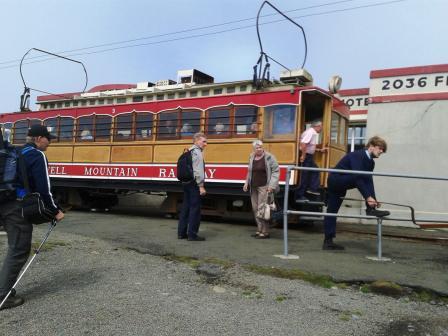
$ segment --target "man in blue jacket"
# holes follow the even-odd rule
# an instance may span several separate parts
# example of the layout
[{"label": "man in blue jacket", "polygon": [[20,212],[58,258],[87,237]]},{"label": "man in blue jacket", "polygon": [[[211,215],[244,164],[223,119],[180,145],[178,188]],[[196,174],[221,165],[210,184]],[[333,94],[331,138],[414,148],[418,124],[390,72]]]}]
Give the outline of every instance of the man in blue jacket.
[{"label": "man in blue jacket", "polygon": [[[20,199],[24,196],[26,192],[23,187],[23,176],[21,176],[19,168],[19,186],[17,189],[17,199],[13,199],[0,204],[0,222],[4,227],[8,236],[8,249],[7,254],[0,272],[0,303],[8,293],[17,279],[22,268],[25,264],[31,251],[31,245],[33,226],[22,217]],[[42,197],[47,208],[52,211],[55,219],[59,221],[63,219],[64,215],[55,202],[51,193],[47,159],[44,153],[54,136],[50,134],[45,126],[39,125],[34,125],[28,130],[27,144],[22,148],[23,161],[26,167],[30,189],[31,192],[38,192]],[[5,302],[1,309],[13,308],[24,303],[24,299],[13,292]]]},{"label": "man in blue jacket", "polygon": [[[366,202],[366,215],[381,217],[391,214],[387,211],[382,211],[377,209],[380,205],[376,198],[372,175],[363,175],[336,173],[330,173],[328,180],[328,196],[327,213],[337,213],[346,194],[347,190],[356,188],[359,190]],[[345,155],[336,165],[335,169],[361,171],[373,171],[375,164],[374,159],[387,151],[387,143],[381,137],[375,136],[369,139],[365,149],[352,152]],[[344,247],[333,242],[336,235],[336,217],[325,217],[324,223],[325,235],[323,246],[323,250],[343,250]]]}]

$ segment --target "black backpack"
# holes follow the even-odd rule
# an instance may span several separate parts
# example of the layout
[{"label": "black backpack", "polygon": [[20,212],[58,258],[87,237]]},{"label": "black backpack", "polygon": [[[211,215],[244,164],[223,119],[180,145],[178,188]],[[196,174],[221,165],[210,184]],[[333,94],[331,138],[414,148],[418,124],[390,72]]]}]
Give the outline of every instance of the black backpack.
[{"label": "black backpack", "polygon": [[5,201],[12,200],[16,198],[16,192],[15,192],[17,181],[17,169],[19,157],[19,150],[15,147],[11,145],[6,141],[4,141],[2,133],[0,128],[0,203]]},{"label": "black backpack", "polygon": [[177,165],[177,179],[182,182],[187,183],[185,182],[190,182],[195,179],[194,178],[193,168],[192,161],[192,155],[191,150],[185,149],[181,156],[178,158]]}]

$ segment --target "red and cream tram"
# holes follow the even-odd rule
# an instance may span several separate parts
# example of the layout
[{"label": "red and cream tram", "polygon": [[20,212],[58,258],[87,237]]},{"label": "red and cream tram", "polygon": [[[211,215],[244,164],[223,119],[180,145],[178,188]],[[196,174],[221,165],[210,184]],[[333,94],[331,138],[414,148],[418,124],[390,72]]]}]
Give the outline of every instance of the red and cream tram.
[{"label": "red and cream tram", "polygon": [[[213,77],[196,70],[178,71],[178,81],[164,80],[154,84],[147,82],[132,85],[122,84],[97,86],[87,92],[41,96],[37,98],[38,111],[0,114],[0,125],[4,133],[14,145],[24,144],[28,127],[36,123],[43,123],[57,137],[47,151],[49,169],[55,195],[68,204],[90,207],[109,207],[117,203],[117,195],[138,192],[166,192],[165,211],[174,213],[181,196],[181,186],[176,177],[176,162],[183,149],[190,146],[194,132],[204,132],[209,139],[205,153],[207,198],[204,205],[216,216],[248,208],[248,197],[242,191],[252,142],[256,139],[263,140],[266,149],[276,156],[281,166],[281,185],[285,184],[286,166],[298,164],[299,136],[312,120],[319,119],[323,120],[323,130],[320,136],[320,145],[330,148],[326,153],[316,153],[316,161],[320,167],[332,167],[346,151],[348,107],[326,90],[313,86],[311,77],[305,70],[297,70],[283,74],[279,81],[268,83],[261,89],[256,89],[249,80],[214,84]],[[299,172],[293,172],[291,180],[292,188],[299,183]],[[325,187],[326,176],[322,173],[321,184]]]}]

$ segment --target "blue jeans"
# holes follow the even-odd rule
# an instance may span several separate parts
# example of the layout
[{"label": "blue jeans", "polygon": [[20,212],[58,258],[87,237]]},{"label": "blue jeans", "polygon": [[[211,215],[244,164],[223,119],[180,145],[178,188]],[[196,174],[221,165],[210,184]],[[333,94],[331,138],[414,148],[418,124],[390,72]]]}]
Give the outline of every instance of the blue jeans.
[{"label": "blue jeans", "polygon": [[[299,198],[304,196],[306,191],[309,190],[313,192],[318,192],[320,183],[319,182],[319,172],[315,171],[301,171],[301,175],[299,188],[295,191],[295,198]],[[305,159],[301,167],[318,168],[317,164],[314,161],[313,154],[306,154]]]},{"label": "blue jeans", "polygon": [[188,236],[189,238],[193,238],[197,237],[198,229],[199,231],[201,212],[201,198],[199,188],[195,181],[191,182],[183,185],[184,196],[183,201],[182,208],[179,220],[178,227],[178,236]]},{"label": "blue jeans", "polygon": [[0,223],[4,228],[7,233],[8,241],[8,250],[0,272],[0,299],[6,295],[12,287],[19,275],[22,268],[28,259],[31,249],[31,245],[33,226],[25,221],[21,214],[20,204],[15,200],[0,205]]}]

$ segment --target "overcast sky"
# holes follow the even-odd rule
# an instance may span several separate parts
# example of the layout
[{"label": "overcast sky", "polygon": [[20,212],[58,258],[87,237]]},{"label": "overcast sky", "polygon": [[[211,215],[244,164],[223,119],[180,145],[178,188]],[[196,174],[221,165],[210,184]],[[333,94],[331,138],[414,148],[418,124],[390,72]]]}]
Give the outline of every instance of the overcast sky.
[{"label": "overcast sky", "polygon": [[[250,0],[168,0],[162,1],[138,0],[43,0],[39,1],[1,0],[0,22],[1,31],[0,76],[1,91],[0,112],[17,111],[23,86],[17,61],[32,47],[67,55],[84,63],[88,74],[88,89],[99,84],[153,82],[162,79],[176,79],[176,70],[196,68],[215,77],[216,82],[251,79],[252,68],[260,55],[254,20],[262,1]],[[378,69],[448,63],[448,19],[448,0],[353,0],[349,1],[325,0],[272,0],[271,3],[292,17],[304,28],[308,44],[308,54],[305,67],[313,76],[316,85],[327,88],[328,78],[337,74],[343,78],[342,89],[368,87],[370,70]],[[52,60],[41,63],[38,52],[30,52],[24,62],[35,62],[23,66],[23,74],[29,87],[54,93],[77,92],[84,88],[84,73],[79,64]],[[262,17],[261,33],[266,53],[291,69],[301,67],[304,55],[304,41],[300,31],[289,22],[269,23],[281,19],[278,15]],[[280,67],[272,64],[271,75],[278,78]],[[273,10],[265,5],[262,15],[274,14]],[[32,92],[32,103],[40,93]],[[105,51],[117,47],[121,49]]]}]

